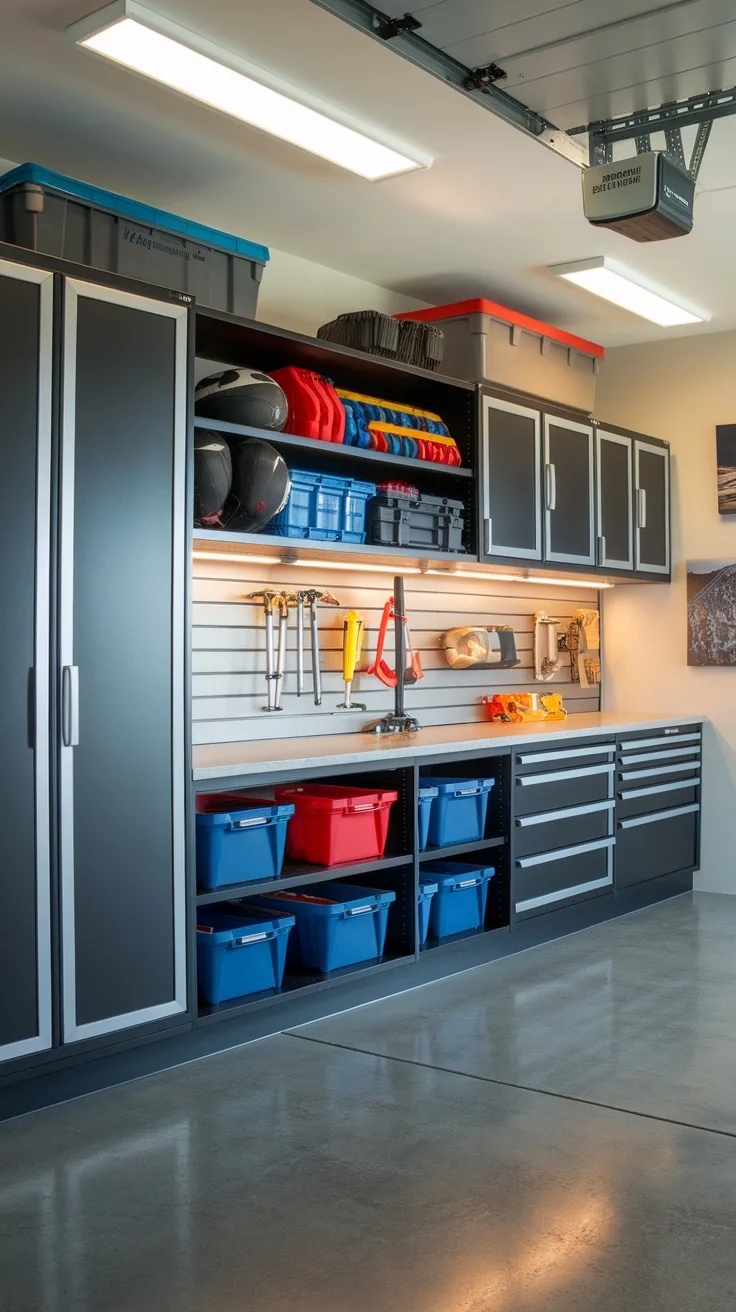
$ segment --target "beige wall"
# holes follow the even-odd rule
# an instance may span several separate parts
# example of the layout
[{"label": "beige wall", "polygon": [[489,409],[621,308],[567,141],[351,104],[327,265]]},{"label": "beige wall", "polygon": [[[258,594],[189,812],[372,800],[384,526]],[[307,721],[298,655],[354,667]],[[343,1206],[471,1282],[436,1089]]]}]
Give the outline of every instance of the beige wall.
[{"label": "beige wall", "polygon": [[364,309],[373,309],[392,314],[424,307],[424,303],[409,299],[371,283],[272,248],[271,258],[264,271],[259,298],[257,317],[260,321],[313,336],[318,327],[341,313]]},{"label": "beige wall", "polygon": [[706,728],[702,868],[697,887],[736,894],[736,668],[688,668],[686,661],[686,560],[736,558],[736,516],[720,517],[717,510],[715,424],[736,422],[736,332],[684,338],[611,350],[606,357],[599,382],[596,412],[598,418],[669,440],[673,459],[672,497],[673,579],[672,585],[618,586],[604,595],[605,657],[604,707],[608,709],[705,714],[711,722]]}]

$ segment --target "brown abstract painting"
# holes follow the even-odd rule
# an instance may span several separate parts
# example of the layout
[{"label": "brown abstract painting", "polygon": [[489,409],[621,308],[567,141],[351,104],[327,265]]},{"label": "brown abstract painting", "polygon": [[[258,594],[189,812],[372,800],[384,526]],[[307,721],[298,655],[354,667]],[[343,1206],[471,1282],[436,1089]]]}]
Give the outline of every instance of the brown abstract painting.
[{"label": "brown abstract painting", "polygon": [[736,563],[720,561],[687,562],[688,666],[723,666],[736,665]]},{"label": "brown abstract painting", "polygon": [[719,514],[736,514],[736,424],[716,426],[718,481]]}]

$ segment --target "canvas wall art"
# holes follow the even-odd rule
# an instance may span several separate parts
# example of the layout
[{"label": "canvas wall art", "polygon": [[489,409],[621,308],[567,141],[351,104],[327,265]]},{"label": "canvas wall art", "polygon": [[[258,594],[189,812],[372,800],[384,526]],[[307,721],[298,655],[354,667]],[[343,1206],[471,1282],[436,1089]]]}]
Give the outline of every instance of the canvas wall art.
[{"label": "canvas wall art", "polygon": [[716,561],[688,562],[687,570],[688,642],[688,666],[723,666],[736,665],[736,562]]},{"label": "canvas wall art", "polygon": [[718,501],[720,514],[736,514],[736,424],[716,426],[717,459],[718,475]]}]

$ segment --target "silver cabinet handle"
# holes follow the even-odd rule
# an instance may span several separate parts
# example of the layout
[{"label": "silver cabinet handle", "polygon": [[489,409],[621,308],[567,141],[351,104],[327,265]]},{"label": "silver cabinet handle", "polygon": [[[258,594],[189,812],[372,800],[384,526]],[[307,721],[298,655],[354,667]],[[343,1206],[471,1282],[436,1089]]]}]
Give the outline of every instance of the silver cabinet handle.
[{"label": "silver cabinet handle", "polygon": [[484,546],[485,554],[491,554],[492,550],[492,520],[490,517],[484,519]]},{"label": "silver cabinet handle", "polygon": [[516,859],[515,864],[517,868],[521,869],[562,860],[567,858],[613,847],[615,843],[615,838],[610,837],[570,846],[545,853]]},{"label": "silver cabinet handle", "polygon": [[517,763],[522,765],[538,762],[542,763],[567,760],[577,758],[611,753],[615,750],[613,743],[595,746],[566,749],[547,752],[538,752],[530,754],[524,753],[517,756]]},{"label": "silver cabinet handle", "polygon": [[641,770],[628,770],[619,771],[619,782],[656,778],[689,770],[699,771],[700,763],[695,761],[684,761],[670,765],[661,765],[656,768]]},{"label": "silver cabinet handle", "polygon": [[606,541],[604,535],[599,535],[598,540],[598,565],[601,566],[604,564],[606,557]]},{"label": "silver cabinet handle", "polygon": [[545,508],[549,511],[554,511],[556,507],[556,470],[555,465],[551,463],[545,464]]},{"label": "silver cabinet handle", "polygon": [[653,796],[672,791],[680,791],[686,788],[699,787],[701,781],[699,773],[681,780],[660,785],[641,788],[629,788],[618,792],[619,799],[624,800],[635,798]]},{"label": "silver cabinet handle", "polygon": [[620,758],[621,767],[627,767],[648,762],[663,761],[685,758],[698,758],[700,751],[699,744],[691,747],[654,751],[642,753],[621,753]]},{"label": "silver cabinet handle", "polygon": [[646,490],[643,488],[637,488],[637,529],[646,529],[647,516]]},{"label": "silver cabinet handle", "polygon": [[613,876],[609,857],[609,870],[607,874],[600,878],[531,898],[515,902],[515,910],[517,914],[551,904],[566,899],[576,897],[613,884]]},{"label": "silver cabinet handle", "polygon": [[698,812],[700,808],[700,803],[693,803],[686,806],[648,814],[619,821],[619,829],[627,829],[674,818]]},{"label": "silver cabinet handle", "polygon": [[62,742],[65,747],[76,747],[79,743],[79,672],[76,666],[67,665],[62,668],[61,713]]},{"label": "silver cabinet handle", "polygon": [[516,784],[523,787],[576,779],[602,774],[612,774],[616,768],[613,764],[601,764],[567,770],[542,773],[516,777]]},{"label": "silver cabinet handle", "polygon": [[699,731],[685,734],[661,735],[654,737],[619,741],[619,751],[624,752],[638,751],[642,749],[660,747],[675,747],[683,743],[702,742],[702,735]]},{"label": "silver cabinet handle", "polygon": [[593,803],[579,805],[539,814],[517,818],[515,822],[517,827],[522,828],[569,819],[577,817],[601,812],[610,811],[614,808],[615,803],[612,799]]}]

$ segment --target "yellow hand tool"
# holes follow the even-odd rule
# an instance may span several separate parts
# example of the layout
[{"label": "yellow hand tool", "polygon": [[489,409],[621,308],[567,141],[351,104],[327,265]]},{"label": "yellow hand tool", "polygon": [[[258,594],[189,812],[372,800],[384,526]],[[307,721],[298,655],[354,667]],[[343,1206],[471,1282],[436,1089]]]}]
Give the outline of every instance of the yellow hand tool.
[{"label": "yellow hand tool", "polygon": [[349,610],[346,616],[343,627],[343,676],[345,684],[345,697],[344,702],[339,704],[338,709],[358,710],[366,711],[366,705],[351,701],[352,684],[356,668],[360,661],[364,628],[364,622],[354,610]]}]

